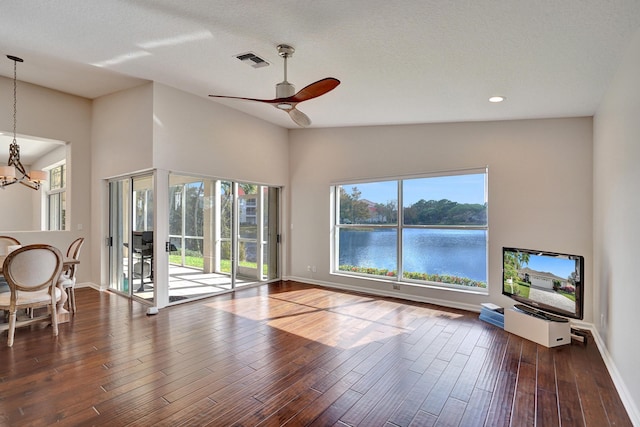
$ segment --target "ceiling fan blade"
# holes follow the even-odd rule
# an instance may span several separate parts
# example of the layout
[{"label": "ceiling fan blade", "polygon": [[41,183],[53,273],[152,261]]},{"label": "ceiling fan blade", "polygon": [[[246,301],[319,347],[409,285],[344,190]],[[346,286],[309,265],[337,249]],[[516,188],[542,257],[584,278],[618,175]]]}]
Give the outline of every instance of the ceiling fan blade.
[{"label": "ceiling fan blade", "polygon": [[334,89],[340,84],[340,81],[337,79],[329,77],[315,82],[310,84],[299,91],[296,94],[286,100],[293,102],[300,102],[315,98],[325,94]]},{"label": "ceiling fan blade", "polygon": [[238,97],[233,96],[215,95],[207,95],[210,97],[218,98],[235,99],[253,101],[268,103],[274,103],[278,102],[278,99],[260,99],[256,98]]},{"label": "ceiling fan blade", "polygon": [[297,124],[302,127],[307,127],[311,125],[311,121],[307,115],[296,108],[295,107],[289,110],[288,111],[288,112],[293,121]]},{"label": "ceiling fan blade", "polygon": [[275,104],[285,102],[295,105],[297,103],[315,98],[325,94],[334,89],[340,84],[339,80],[330,77],[315,82],[308,85],[299,91],[294,96],[284,98],[264,99],[218,95],[209,95],[210,97],[219,98],[234,99],[254,101],[272,104]]}]

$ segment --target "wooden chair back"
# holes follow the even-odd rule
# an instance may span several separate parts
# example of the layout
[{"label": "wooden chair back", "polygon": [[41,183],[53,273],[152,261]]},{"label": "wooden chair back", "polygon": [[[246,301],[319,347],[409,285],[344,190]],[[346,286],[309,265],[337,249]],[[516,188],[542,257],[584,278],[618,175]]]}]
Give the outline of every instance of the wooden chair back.
[{"label": "wooden chair back", "polygon": [[32,292],[50,288],[56,285],[57,281],[62,269],[62,256],[59,250],[53,246],[42,244],[35,244],[22,247],[14,251],[6,257],[3,267],[3,272],[11,291]]},{"label": "wooden chair back", "polygon": [[[13,344],[15,328],[39,321],[46,320],[51,322],[54,336],[57,336],[58,332],[56,305],[61,296],[62,292],[57,286],[58,279],[62,271],[63,263],[63,258],[60,250],[52,246],[43,244],[35,244],[21,247],[7,255],[3,263],[3,273],[9,287],[10,293],[0,294],[0,309],[9,310],[8,339],[7,344],[10,348]],[[47,315],[21,321],[17,321],[16,309],[49,307]]]},{"label": "wooden chair back", "polygon": [[8,250],[9,246],[13,246],[20,245],[20,242],[16,239],[12,237],[8,236],[0,235],[0,263],[2,263],[8,254]]},{"label": "wooden chair back", "polygon": [[[85,238],[81,237],[74,240],[68,247],[66,255],[68,258],[79,259],[81,250],[84,242]],[[77,266],[77,264],[72,264],[69,268],[65,274],[68,278],[75,278]]]}]

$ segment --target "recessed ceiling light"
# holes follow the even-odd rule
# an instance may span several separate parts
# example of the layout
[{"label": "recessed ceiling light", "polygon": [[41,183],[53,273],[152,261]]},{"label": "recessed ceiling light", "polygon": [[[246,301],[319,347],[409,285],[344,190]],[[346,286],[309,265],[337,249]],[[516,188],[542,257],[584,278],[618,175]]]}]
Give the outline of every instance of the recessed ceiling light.
[{"label": "recessed ceiling light", "polygon": [[493,96],[489,98],[489,102],[496,103],[502,102],[507,98],[503,96]]}]

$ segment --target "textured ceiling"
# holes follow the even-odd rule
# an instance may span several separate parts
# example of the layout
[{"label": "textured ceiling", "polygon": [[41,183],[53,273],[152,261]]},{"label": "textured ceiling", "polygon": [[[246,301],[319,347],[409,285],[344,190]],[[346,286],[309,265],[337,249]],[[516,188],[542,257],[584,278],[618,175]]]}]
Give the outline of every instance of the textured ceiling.
[{"label": "textured ceiling", "polygon": [[[299,105],[317,127],[588,116],[593,114],[630,40],[640,28],[640,0],[425,0],[407,1],[371,0],[266,1],[210,0],[177,1],[173,0],[14,0],[2,2],[3,23],[0,27],[0,52],[20,56],[26,61],[18,67],[18,79],[91,99],[152,80],[204,97],[215,94],[262,98],[275,98],[275,84],[283,79],[282,61],[274,48],[280,43],[292,44],[297,51],[289,62],[288,80],[299,89],[328,75],[342,80],[341,86],[326,95]],[[279,125],[296,128],[287,115],[270,106],[243,101],[210,99]],[[251,51],[272,63],[268,67],[255,69],[236,59],[234,55]],[[0,74],[12,77],[12,61],[0,57]],[[486,99],[495,94],[507,96],[507,102],[491,105]]]}]

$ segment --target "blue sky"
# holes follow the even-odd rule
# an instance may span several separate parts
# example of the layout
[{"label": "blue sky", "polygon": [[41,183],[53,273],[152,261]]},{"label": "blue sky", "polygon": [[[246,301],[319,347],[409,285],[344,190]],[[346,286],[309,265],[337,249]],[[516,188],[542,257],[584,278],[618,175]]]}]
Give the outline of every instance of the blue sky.
[{"label": "blue sky", "polygon": [[558,258],[547,256],[530,255],[529,263],[527,265],[530,269],[542,272],[549,272],[559,277],[568,278],[573,271],[575,271],[575,260],[563,258]]},{"label": "blue sky", "polygon": [[[462,175],[409,179],[404,180],[404,206],[410,205],[422,199],[429,200],[437,200],[446,199],[460,203],[476,203],[485,204],[484,180],[485,174],[472,174],[470,175]],[[397,200],[396,180],[377,183],[363,183],[343,185],[349,195],[353,186],[357,187],[361,192],[361,198],[380,203],[386,203],[391,200]]]}]

